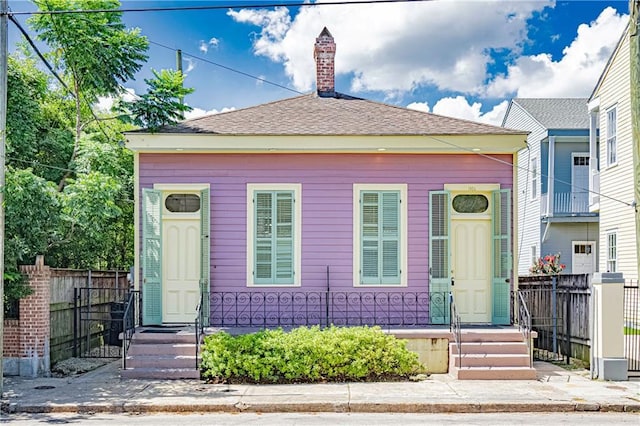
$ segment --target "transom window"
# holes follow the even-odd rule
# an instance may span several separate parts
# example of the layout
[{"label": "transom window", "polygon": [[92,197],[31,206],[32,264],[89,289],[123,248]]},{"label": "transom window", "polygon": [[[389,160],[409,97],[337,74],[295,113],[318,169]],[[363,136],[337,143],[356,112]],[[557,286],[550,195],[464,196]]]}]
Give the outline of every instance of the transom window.
[{"label": "transom window", "polygon": [[486,212],[489,206],[489,202],[486,196],[479,194],[461,194],[457,195],[453,198],[452,205],[453,209],[458,213],[481,213]]},{"label": "transom window", "polygon": [[165,200],[165,206],[168,211],[174,213],[194,213],[200,211],[200,197],[196,194],[173,193],[167,196]]}]

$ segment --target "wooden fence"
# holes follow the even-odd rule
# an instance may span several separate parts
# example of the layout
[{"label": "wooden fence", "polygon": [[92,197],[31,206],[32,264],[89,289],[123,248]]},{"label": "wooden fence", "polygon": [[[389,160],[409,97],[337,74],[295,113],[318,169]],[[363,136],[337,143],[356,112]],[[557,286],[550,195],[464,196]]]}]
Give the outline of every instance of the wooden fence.
[{"label": "wooden fence", "polygon": [[[51,323],[50,348],[51,364],[73,356],[74,340],[74,289],[85,288],[126,289],[128,285],[126,272],[120,271],[95,271],[60,269],[51,269],[50,288],[50,315]],[[121,300],[105,300],[101,302],[108,306],[111,302],[116,302]],[[116,291],[110,293],[115,295]]]},{"label": "wooden fence", "polygon": [[569,275],[561,274],[554,277],[550,276],[525,276],[519,277],[519,289],[523,294],[532,317],[532,327],[538,334],[538,339],[534,342],[535,354],[542,359],[555,359],[571,357],[583,360],[588,363],[590,359],[590,304],[592,289],[589,275]]}]

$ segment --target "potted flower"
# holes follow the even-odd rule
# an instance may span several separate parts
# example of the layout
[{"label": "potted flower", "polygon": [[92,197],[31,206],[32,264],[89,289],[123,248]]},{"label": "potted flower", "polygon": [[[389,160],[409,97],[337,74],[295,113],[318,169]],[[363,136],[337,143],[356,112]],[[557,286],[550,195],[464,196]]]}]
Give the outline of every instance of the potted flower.
[{"label": "potted flower", "polygon": [[553,255],[547,255],[538,259],[529,269],[529,272],[533,275],[558,275],[566,268],[565,264],[560,263],[560,253]]}]

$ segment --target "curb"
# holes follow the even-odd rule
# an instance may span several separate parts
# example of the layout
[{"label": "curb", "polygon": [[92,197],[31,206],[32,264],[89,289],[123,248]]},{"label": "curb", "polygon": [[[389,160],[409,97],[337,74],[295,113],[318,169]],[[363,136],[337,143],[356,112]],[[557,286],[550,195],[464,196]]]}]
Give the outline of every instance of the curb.
[{"label": "curb", "polygon": [[266,403],[248,404],[243,402],[220,404],[150,404],[130,402],[120,403],[88,404],[52,404],[26,405],[15,403],[2,405],[2,412],[11,414],[18,413],[107,413],[111,414],[132,413],[240,413],[244,412],[259,413],[363,413],[488,413],[513,412],[619,412],[640,413],[640,403],[626,404],[566,403],[559,402],[547,403],[443,403],[296,403],[272,404]]}]

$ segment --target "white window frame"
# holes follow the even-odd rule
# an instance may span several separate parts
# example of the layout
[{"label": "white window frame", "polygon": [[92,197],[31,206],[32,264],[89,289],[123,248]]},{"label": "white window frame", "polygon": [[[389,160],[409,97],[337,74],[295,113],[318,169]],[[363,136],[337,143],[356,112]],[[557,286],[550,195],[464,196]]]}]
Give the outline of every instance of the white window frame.
[{"label": "white window frame", "polygon": [[[357,287],[380,288],[391,287],[395,288],[400,287],[407,287],[408,245],[407,221],[408,217],[407,197],[408,191],[408,184],[354,184],[353,189],[353,286]],[[400,280],[398,284],[360,284],[360,277],[361,252],[360,229],[361,224],[360,211],[360,196],[363,191],[400,191],[400,210],[399,214],[400,222],[400,258],[399,262],[400,268]]]},{"label": "white window frame", "polygon": [[618,261],[617,248],[617,230],[606,232],[606,272],[617,272]]},{"label": "white window frame", "polygon": [[[302,244],[301,238],[302,232],[302,184],[262,183],[248,183],[246,187],[247,191],[247,204],[246,247],[247,252],[246,265],[246,277],[247,287],[265,288],[278,287],[300,287],[302,272],[301,266]],[[254,246],[255,230],[254,226],[255,214],[253,199],[255,191],[293,191],[294,195],[294,274],[293,283],[256,284],[254,280],[253,270],[254,264]]]},{"label": "white window frame", "polygon": [[537,157],[533,157],[531,160],[531,174],[532,172],[531,186],[530,191],[531,189],[531,199],[534,200],[538,198],[538,179],[539,175],[538,170],[538,166]]},{"label": "white window frame", "polygon": [[537,245],[532,245],[530,249],[531,251],[531,265],[533,265],[537,264],[539,258],[538,255],[537,249]]},{"label": "white window frame", "polygon": [[[608,167],[616,165],[618,161],[617,150],[617,136],[618,130],[617,109],[617,105],[614,106],[606,110],[606,161]],[[612,114],[615,117],[613,124],[611,122],[611,118]],[[613,161],[612,158],[612,153],[613,155]]]}]

